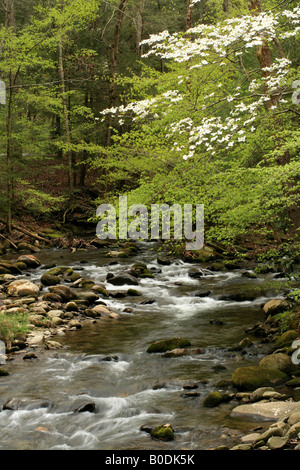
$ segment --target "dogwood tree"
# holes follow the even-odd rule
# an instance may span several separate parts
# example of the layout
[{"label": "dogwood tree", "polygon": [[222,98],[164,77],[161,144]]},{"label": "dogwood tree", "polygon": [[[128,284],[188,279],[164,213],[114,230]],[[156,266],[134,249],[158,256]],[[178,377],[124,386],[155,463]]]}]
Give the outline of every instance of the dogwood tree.
[{"label": "dogwood tree", "polygon": [[[291,99],[293,84],[298,75],[293,60],[284,52],[286,43],[288,52],[291,40],[296,40],[300,33],[300,6],[291,10],[275,11],[262,11],[259,0],[250,3],[250,13],[239,18],[231,18],[214,25],[200,24],[183,33],[170,34],[167,30],[142,41],[141,45],[150,49],[143,55],[144,59],[154,56],[169,63],[172,73],[161,75],[161,88],[173,86],[157,94],[158,86],[154,95],[125,105],[104,110],[103,115],[109,114],[118,116],[120,125],[130,118],[136,124],[150,119],[161,119],[162,116],[175,114],[177,118],[166,127],[166,138],[173,144],[172,149],[182,153],[184,160],[192,157],[197,153],[205,151],[212,155],[220,148],[227,150],[240,143],[246,142],[247,134],[255,132],[263,114],[268,113],[276,116],[285,112],[293,113]],[[181,115],[185,112],[177,109],[180,102],[185,102],[186,117]],[[213,77],[214,85],[207,94],[209,77]],[[199,80],[203,80],[203,91],[199,90]],[[277,56],[272,57],[272,47]],[[181,145],[177,144],[180,135]]]}]

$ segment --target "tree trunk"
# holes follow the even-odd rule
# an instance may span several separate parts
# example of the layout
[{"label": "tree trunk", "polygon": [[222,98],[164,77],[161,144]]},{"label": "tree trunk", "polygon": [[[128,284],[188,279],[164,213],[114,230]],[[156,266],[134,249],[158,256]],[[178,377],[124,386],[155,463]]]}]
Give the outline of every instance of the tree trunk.
[{"label": "tree trunk", "polygon": [[[115,82],[115,75],[117,64],[118,52],[120,36],[121,29],[125,12],[127,6],[128,0],[121,0],[118,8],[116,21],[113,40],[110,49],[110,72],[109,95],[109,108],[114,106],[116,97]],[[105,146],[109,147],[111,142],[111,116],[109,113],[107,117],[106,125]]]},{"label": "tree trunk", "polygon": [[[8,108],[7,112],[6,133],[6,161],[7,183],[7,191],[6,195],[7,199],[7,206],[6,211],[8,232],[11,233],[12,223],[12,213],[13,191],[13,166],[12,141],[13,105],[13,86],[15,82],[17,75],[11,70],[10,70],[8,79],[9,83],[8,92]],[[5,29],[13,29],[15,32],[15,15],[14,0],[5,0],[4,7],[5,5]]]},{"label": "tree trunk", "polygon": [[59,68],[61,87],[61,97],[62,101],[65,130],[66,143],[67,149],[65,153],[67,161],[68,173],[68,177],[69,193],[72,194],[73,192],[73,176],[72,157],[72,153],[70,147],[71,140],[70,135],[69,115],[65,81],[65,76],[63,58],[63,50],[62,37],[60,37],[58,46],[59,54]]},{"label": "tree trunk", "polygon": [[140,46],[140,43],[142,39],[143,27],[143,18],[142,14],[144,10],[145,4],[145,0],[140,0],[138,4],[136,16],[136,49],[138,57],[142,57],[141,56],[143,52],[142,46]]},{"label": "tree trunk", "polygon": [[229,0],[223,0],[223,10],[225,13],[228,12],[229,4]]},{"label": "tree trunk", "polygon": [[187,0],[186,20],[186,31],[188,31],[192,26],[193,9],[193,5],[192,0]]}]

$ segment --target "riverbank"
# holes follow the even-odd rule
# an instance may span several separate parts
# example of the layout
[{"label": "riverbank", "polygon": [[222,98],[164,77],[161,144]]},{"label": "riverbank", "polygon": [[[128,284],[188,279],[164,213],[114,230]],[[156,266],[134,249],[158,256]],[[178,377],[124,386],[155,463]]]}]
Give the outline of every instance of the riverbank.
[{"label": "riverbank", "polygon": [[[43,266],[43,276],[36,275],[40,268],[40,263],[34,255],[23,255],[21,260],[16,257],[13,269],[24,267],[20,274],[2,274],[2,311],[11,311],[7,316],[21,315],[28,318],[31,326],[26,338],[18,336],[11,343],[10,358],[22,357],[27,362],[34,362],[45,350],[62,349],[61,339],[66,332],[79,331],[83,325],[119,321],[122,317],[122,310],[111,307],[123,296],[134,299],[138,295],[140,279],[152,280],[157,273],[149,268],[143,261],[133,263],[129,272],[125,272],[117,263],[124,259],[129,262],[133,253],[138,254],[138,250],[133,243],[122,245],[97,248],[105,251],[107,262],[115,270],[106,276],[112,281],[112,289],[109,293],[104,285],[96,282],[89,278],[83,278],[80,270],[73,270],[66,266]],[[245,353],[251,353],[251,348],[258,343],[262,344],[267,353],[271,352],[280,333],[297,327],[297,302],[289,294],[296,286],[282,278],[276,288],[276,305],[265,305],[265,320],[255,325],[247,332],[243,342],[232,346],[230,353],[238,360],[242,360]],[[215,268],[222,269],[221,264],[228,270],[231,262],[232,273],[238,271],[243,278],[251,280],[262,267],[252,262],[246,261],[242,265],[225,258],[211,259],[202,264],[195,262],[190,264],[189,277],[193,280],[204,279],[207,272],[218,272]],[[226,401],[238,405],[253,402],[252,392],[242,390],[241,385],[233,389],[232,377],[228,377],[229,383],[217,386],[216,390],[219,395],[212,397],[218,399],[212,404],[220,406]],[[218,297],[236,302],[250,301],[260,297],[261,293],[268,288],[265,284],[244,290],[240,289],[234,292],[220,294]],[[294,389],[289,387],[289,396],[285,396],[281,389],[286,386],[281,382],[279,393],[275,390],[264,390],[259,401],[268,399],[269,404],[280,395],[282,404],[290,400]],[[172,348],[162,353],[175,358],[196,354],[195,347]],[[177,260],[164,256],[159,252],[156,256],[160,266],[171,264]],[[200,393],[196,390],[185,390],[186,398],[191,399]],[[288,357],[291,352],[285,345],[277,349],[277,357],[280,350]],[[210,297],[211,293],[202,291],[196,294]],[[94,248],[87,248],[86,253],[98,250],[93,244]],[[79,254],[84,266],[84,251]],[[114,361],[114,357],[107,355],[107,361]],[[255,390],[262,387],[255,382]],[[291,442],[286,441],[286,446],[290,448]],[[25,264],[26,268],[22,265],[16,266],[19,262]],[[279,294],[283,294],[281,299],[277,299]],[[205,397],[200,403],[203,407]],[[8,278],[15,275],[16,279]],[[264,378],[263,386],[267,385]]]}]

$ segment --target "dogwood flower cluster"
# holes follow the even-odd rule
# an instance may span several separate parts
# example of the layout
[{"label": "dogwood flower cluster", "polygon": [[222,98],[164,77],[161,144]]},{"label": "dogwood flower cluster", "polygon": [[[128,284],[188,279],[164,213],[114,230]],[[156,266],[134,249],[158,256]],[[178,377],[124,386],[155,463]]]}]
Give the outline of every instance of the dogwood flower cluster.
[{"label": "dogwood flower cluster", "polygon": [[[102,121],[105,120],[105,116],[109,114],[119,116],[128,114],[133,114],[134,116],[131,120],[135,121],[146,118],[151,112],[155,118],[159,116],[154,112],[156,105],[163,103],[176,103],[182,100],[183,96],[179,92],[178,90],[170,90],[157,97],[133,102],[131,102],[126,106],[122,105],[118,107],[114,107],[105,109],[100,112],[101,115],[103,115]],[[121,126],[124,122],[123,118],[119,119],[119,123]]]}]

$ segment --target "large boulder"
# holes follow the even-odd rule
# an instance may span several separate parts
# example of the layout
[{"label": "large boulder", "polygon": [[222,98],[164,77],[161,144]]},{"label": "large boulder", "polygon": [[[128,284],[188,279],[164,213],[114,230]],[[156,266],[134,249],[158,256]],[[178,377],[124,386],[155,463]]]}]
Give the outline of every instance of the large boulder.
[{"label": "large boulder", "polygon": [[188,339],[180,337],[174,337],[172,338],[158,341],[151,344],[149,346],[147,350],[148,353],[161,353],[173,350],[179,348],[186,348],[191,346],[191,342]]},{"label": "large boulder", "polygon": [[[17,264],[9,263],[10,262],[5,262],[1,261],[0,263],[0,267],[7,271],[11,274],[22,274],[22,272],[20,268],[19,268]],[[6,272],[2,272],[2,274],[7,274]]]},{"label": "large boulder", "polygon": [[123,273],[125,274],[116,275],[107,279],[109,283],[116,286],[129,285],[135,285],[135,286],[139,284],[136,278],[133,276],[129,274]]},{"label": "large boulder", "polygon": [[254,366],[250,366],[246,367],[241,367],[235,370],[232,375],[232,379],[234,386],[243,391],[252,391],[257,389],[261,387],[265,387],[279,385],[283,384],[289,380],[288,376],[282,372],[278,370]]},{"label": "large boulder", "polygon": [[278,354],[273,354],[265,356],[260,362],[259,365],[260,367],[278,370],[288,375],[292,374],[296,367],[292,362],[291,358],[287,355],[282,353],[276,353]]},{"label": "large boulder", "polygon": [[60,297],[65,301],[68,302],[72,300],[77,299],[77,295],[72,289],[67,286],[63,285],[57,285],[59,286],[55,286],[49,287],[49,291],[52,293],[56,294]]},{"label": "large boulder", "polygon": [[39,287],[31,282],[27,280],[21,279],[23,280],[16,280],[10,283],[7,289],[7,291],[8,295],[13,296],[21,297],[24,296],[37,296],[39,293]]},{"label": "large boulder", "polygon": [[268,301],[264,306],[263,309],[266,315],[272,315],[272,316],[290,309],[290,304],[288,301],[281,299],[276,299]]},{"label": "large boulder", "polygon": [[262,402],[237,406],[237,407],[232,410],[231,415],[235,417],[248,418],[264,420],[279,420],[291,415],[292,413],[299,414],[300,412],[300,402],[280,401],[275,401],[273,402]]},{"label": "large boulder", "polygon": [[17,260],[17,262],[21,262],[25,263],[28,268],[36,268],[40,266],[41,264],[40,262],[35,256],[31,255],[21,255]]},{"label": "large boulder", "polygon": [[45,273],[41,278],[41,283],[45,286],[53,286],[59,284],[60,284],[61,280],[59,276],[57,276]]}]

